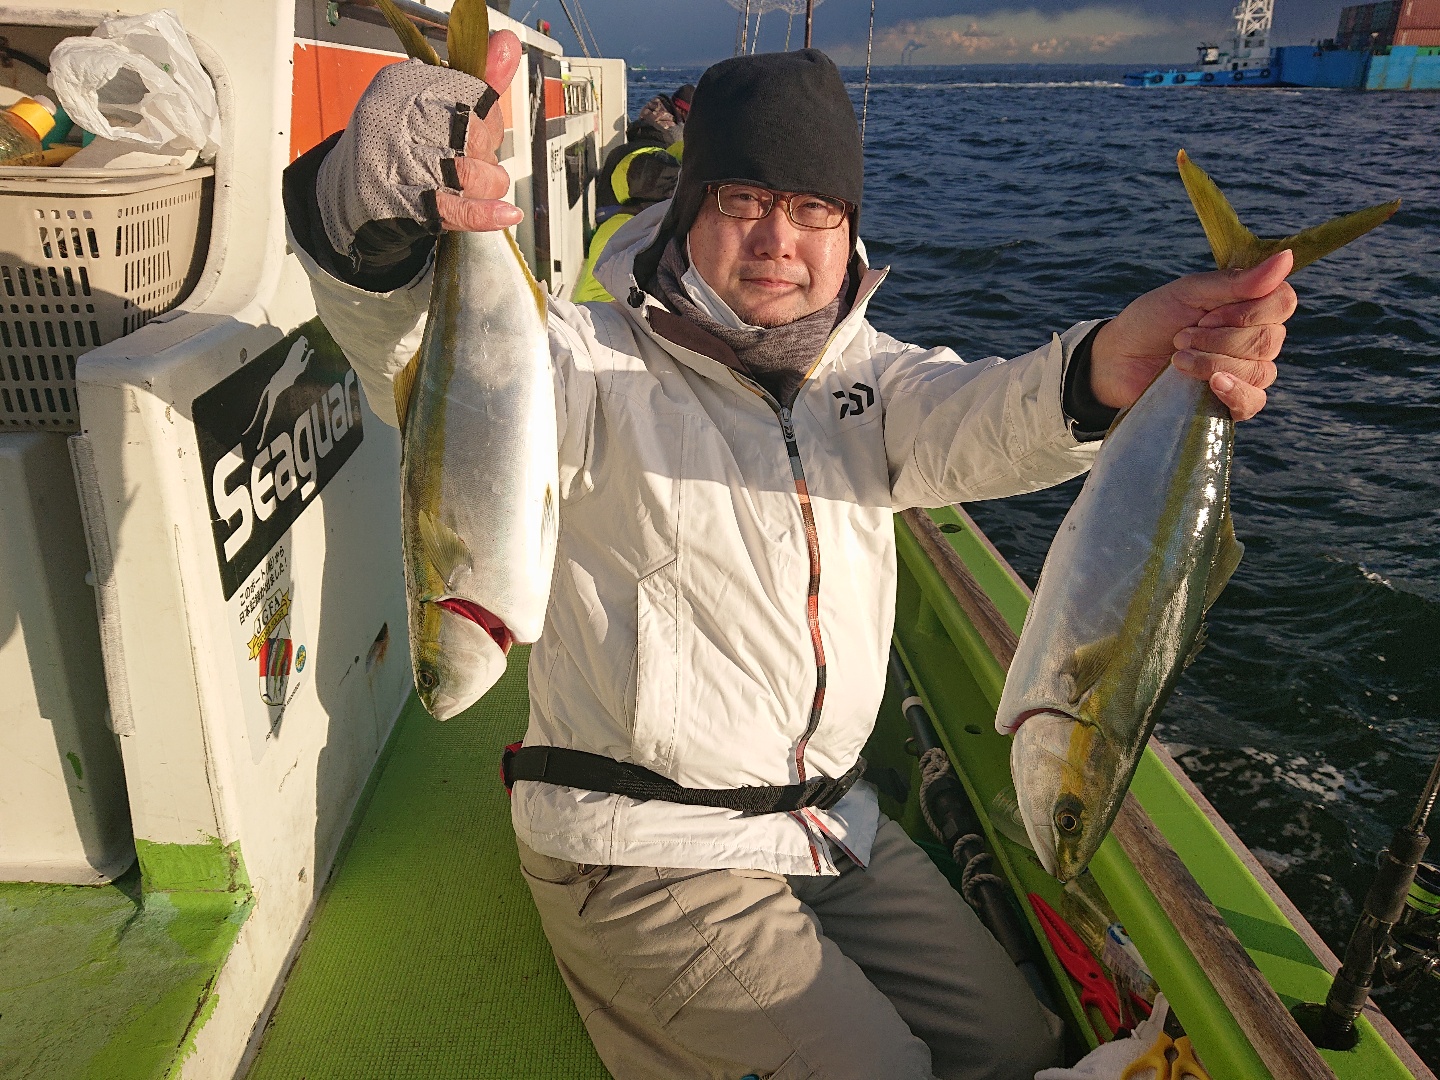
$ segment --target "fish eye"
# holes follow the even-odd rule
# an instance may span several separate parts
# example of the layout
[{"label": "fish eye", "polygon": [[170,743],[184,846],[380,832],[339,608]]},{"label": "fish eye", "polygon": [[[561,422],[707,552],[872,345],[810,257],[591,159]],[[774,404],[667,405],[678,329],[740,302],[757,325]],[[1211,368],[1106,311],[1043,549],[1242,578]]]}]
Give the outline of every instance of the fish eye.
[{"label": "fish eye", "polygon": [[1054,822],[1061,832],[1067,834],[1073,834],[1079,831],[1081,823],[1079,814],[1071,808],[1063,807],[1056,811]]},{"label": "fish eye", "polygon": [[438,683],[438,679],[434,673],[428,670],[423,670],[418,673],[418,682],[421,688],[425,690],[433,690]]}]

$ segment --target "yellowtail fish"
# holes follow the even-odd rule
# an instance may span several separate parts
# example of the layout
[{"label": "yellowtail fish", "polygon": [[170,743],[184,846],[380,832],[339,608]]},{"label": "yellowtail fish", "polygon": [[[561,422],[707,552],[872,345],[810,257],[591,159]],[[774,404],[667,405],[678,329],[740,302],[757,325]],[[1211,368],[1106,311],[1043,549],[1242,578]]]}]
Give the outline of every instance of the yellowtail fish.
[{"label": "yellowtail fish", "polygon": [[[1042,571],[997,711],[997,729],[1016,733],[1010,758],[1018,805],[1027,835],[1046,870],[1062,880],[1073,879],[1084,870],[1112,826],[1158,715],[1183,670],[1204,643],[1203,617],[1241,561],[1228,502],[1235,423],[1205,382],[1166,367],[1109,431],[1083,488],[1061,525]],[[1296,270],[1351,241],[1387,219],[1399,207],[1397,201],[1345,216],[1281,240],[1260,240],[1244,227],[1215,184],[1180,151],[1179,170],[1221,269],[1249,269],[1283,249],[1293,250]]]},{"label": "yellowtail fish", "polygon": [[[558,533],[558,440],[544,297],[508,232],[446,232],[438,240],[426,330],[417,355],[395,379],[396,404],[403,435],[401,509],[410,644],[415,682],[423,704],[436,719],[446,720],[472,705],[500,679],[511,644],[534,642],[544,626]],[[459,0],[451,10],[447,45],[451,66],[483,79],[488,49],[488,18],[483,0]],[[441,62],[422,34],[387,0],[380,5],[411,56],[436,65]]]}]

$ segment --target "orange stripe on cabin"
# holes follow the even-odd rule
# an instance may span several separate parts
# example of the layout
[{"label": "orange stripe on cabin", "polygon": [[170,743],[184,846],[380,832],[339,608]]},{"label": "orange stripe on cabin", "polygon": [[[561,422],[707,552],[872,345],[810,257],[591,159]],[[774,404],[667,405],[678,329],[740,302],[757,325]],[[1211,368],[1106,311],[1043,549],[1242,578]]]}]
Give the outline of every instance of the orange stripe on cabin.
[{"label": "orange stripe on cabin", "polygon": [[[297,40],[293,52],[292,110],[290,152],[292,161],[346,125],[361,95],[380,69],[405,58],[399,55]],[[513,127],[512,89],[508,89],[499,102],[506,130]],[[559,115],[563,115],[563,95],[556,80],[557,95],[562,102]],[[547,79],[547,114],[550,83]]]},{"label": "orange stripe on cabin", "polygon": [[564,91],[562,79],[546,77],[544,81],[544,92],[545,114],[546,119],[563,118],[566,114]]},{"label": "orange stripe on cabin", "polygon": [[501,97],[499,102],[504,128],[508,132],[513,132],[513,103],[514,87],[512,83]]}]

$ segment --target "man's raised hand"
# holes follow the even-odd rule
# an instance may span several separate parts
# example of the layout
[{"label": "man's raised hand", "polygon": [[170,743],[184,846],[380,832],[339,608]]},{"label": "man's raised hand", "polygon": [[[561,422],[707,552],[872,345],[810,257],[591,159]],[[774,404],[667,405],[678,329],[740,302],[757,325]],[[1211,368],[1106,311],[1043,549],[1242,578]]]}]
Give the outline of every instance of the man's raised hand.
[{"label": "man's raised hand", "polygon": [[[472,112],[467,133],[464,155],[456,158],[456,170],[461,184],[458,191],[442,187],[435,196],[442,228],[459,231],[493,231],[514,226],[523,219],[523,213],[514,205],[503,200],[510,187],[510,177],[498,161],[497,153],[504,135],[504,122],[498,101],[483,118]],[[503,95],[517,72],[522,53],[520,40],[511,31],[503,30],[491,35],[484,79],[497,95]]]},{"label": "man's raised hand", "polygon": [[1297,307],[1296,293],[1285,280],[1293,265],[1292,253],[1283,250],[1249,271],[1215,271],[1187,275],[1139,297],[1098,333],[1092,348],[1092,388],[1099,402],[1118,409],[1133,404],[1159,371],[1171,362],[1184,373],[1206,380],[1237,421],[1251,418],[1264,407],[1267,389],[1277,378],[1276,361],[1285,337],[1285,324]]},{"label": "man's raised hand", "polygon": [[[502,200],[511,183],[496,154],[505,130],[498,99],[510,85],[520,62],[521,44],[513,32],[501,31],[491,36],[484,81],[459,70],[410,60],[382,67],[358,101],[347,126],[318,168],[315,191],[323,227],[333,249],[357,271],[375,274],[400,265],[441,229],[498,230],[520,222],[521,211]],[[456,122],[466,116],[465,128]]]}]

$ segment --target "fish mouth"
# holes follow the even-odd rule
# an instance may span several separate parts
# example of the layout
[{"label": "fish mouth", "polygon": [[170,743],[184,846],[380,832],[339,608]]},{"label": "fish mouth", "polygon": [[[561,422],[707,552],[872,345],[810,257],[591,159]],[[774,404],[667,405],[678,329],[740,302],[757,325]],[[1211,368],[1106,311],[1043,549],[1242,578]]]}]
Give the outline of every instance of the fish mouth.
[{"label": "fish mouth", "polygon": [[466,618],[449,624],[442,632],[445,639],[443,644],[438,638],[422,641],[417,655],[412,658],[416,690],[427,711],[438,720],[446,720],[469,709],[497,683],[507,670],[508,662],[498,645],[484,628]]},{"label": "fish mouth", "polygon": [[1057,707],[1043,706],[1022,711],[1006,728],[1006,733],[1015,734],[1025,722],[1037,716],[1050,715],[1077,723],[1081,722],[1076,716]]},{"label": "fish mouth", "polygon": [[507,655],[515,641],[514,635],[500,618],[480,605],[460,597],[447,596],[434,599],[434,603],[441,608],[478,625],[488,633],[500,649],[503,655]]},{"label": "fish mouth", "polygon": [[1053,821],[1053,810],[1064,790],[1070,735],[1079,720],[1058,708],[1042,707],[1024,711],[1017,720],[1016,733],[1011,749],[1011,770],[1020,817],[1034,852],[1047,873],[1059,877],[1062,871],[1062,841]]}]

